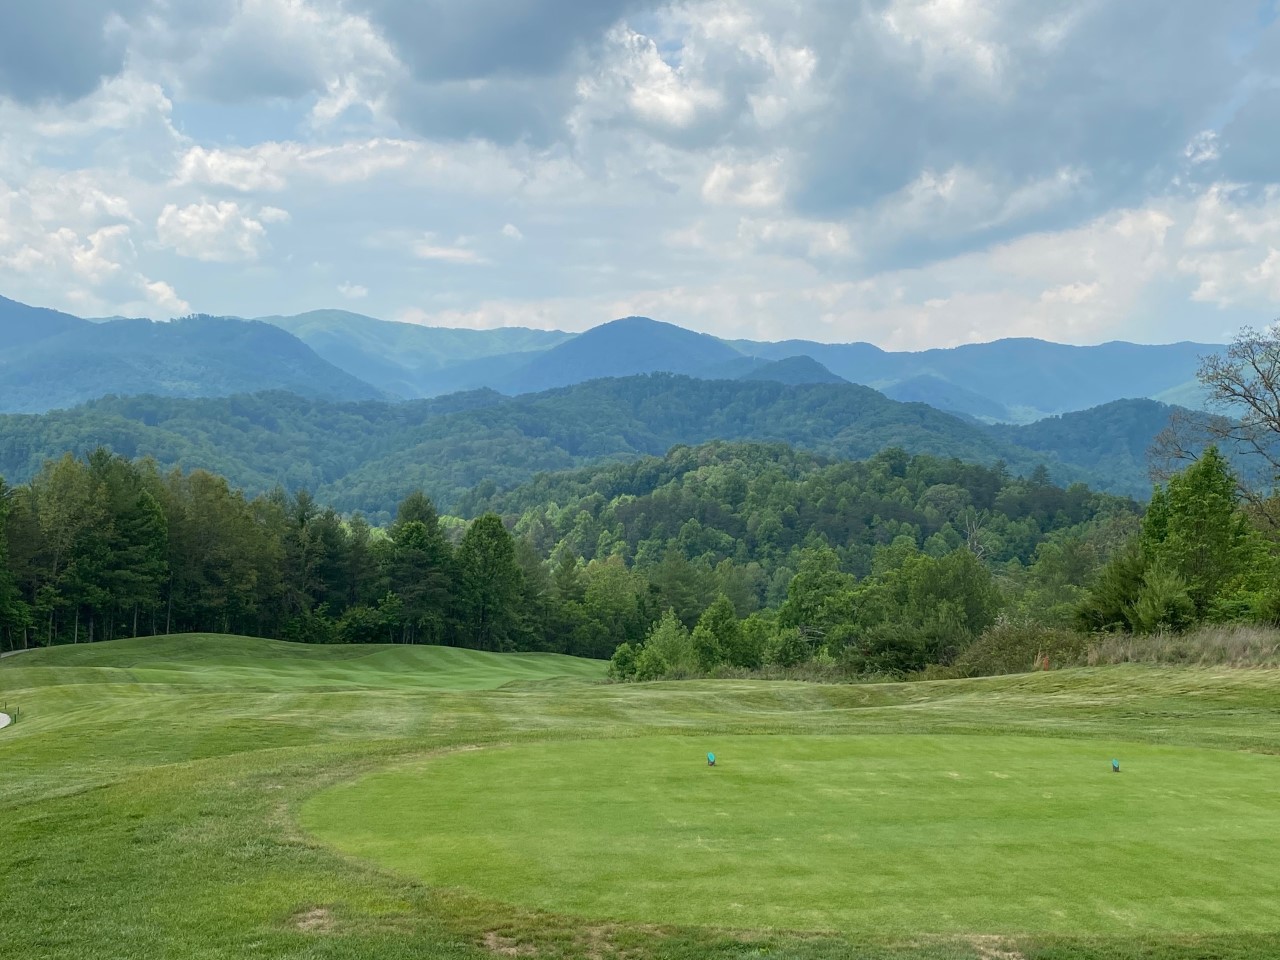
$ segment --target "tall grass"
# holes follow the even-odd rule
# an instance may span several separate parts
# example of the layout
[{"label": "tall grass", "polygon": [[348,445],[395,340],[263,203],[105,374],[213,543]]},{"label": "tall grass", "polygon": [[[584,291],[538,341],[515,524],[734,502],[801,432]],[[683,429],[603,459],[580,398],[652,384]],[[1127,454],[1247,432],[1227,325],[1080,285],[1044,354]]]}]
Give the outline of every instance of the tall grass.
[{"label": "tall grass", "polygon": [[1256,625],[1205,625],[1184,633],[1162,633],[1147,635],[1109,635],[1096,638],[1089,648],[1086,660],[1089,665],[1136,663],[1244,667],[1280,667],[1280,629]]}]

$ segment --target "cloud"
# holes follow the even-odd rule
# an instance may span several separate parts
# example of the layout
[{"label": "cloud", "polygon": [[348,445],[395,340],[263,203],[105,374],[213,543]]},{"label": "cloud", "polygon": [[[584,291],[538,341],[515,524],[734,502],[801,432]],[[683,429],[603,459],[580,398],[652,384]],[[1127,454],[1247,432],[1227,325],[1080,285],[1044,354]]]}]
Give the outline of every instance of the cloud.
[{"label": "cloud", "polygon": [[190,304],[178,296],[171,285],[163,281],[144,281],[141,285],[147,299],[153,305],[171,316],[185,315],[191,312]]},{"label": "cloud", "polygon": [[72,101],[88,95],[106,78],[116,75],[123,67],[127,51],[126,21],[151,7],[148,2],[115,2],[107,4],[86,4],[77,0],[42,0],[38,3],[7,3],[0,13],[0,94],[28,104],[45,100]]},{"label": "cloud", "polygon": [[701,191],[702,198],[709,203],[749,207],[767,207],[776,205],[781,201],[783,194],[780,178],[781,164],[779,159],[773,158],[752,163],[738,164],[716,162],[703,180]]},{"label": "cloud", "polygon": [[1280,103],[1280,20],[1260,16],[1256,0],[1189,5],[1088,0],[861,0],[854,4],[798,4],[793,0],[480,0],[465,4],[436,0],[106,0],[91,10],[54,0],[0,11],[0,293],[95,312],[283,313],[361,292],[362,311],[471,324],[511,322],[578,327],[624,313],[645,312],[728,335],[805,335],[919,346],[1005,333],[1058,337],[1216,338],[1240,322],[1262,323],[1277,312]]},{"label": "cloud", "polygon": [[479,265],[490,262],[460,240],[451,245],[441,245],[436,242],[431,234],[412,245],[412,252],[418,259],[463,265]]},{"label": "cloud", "polygon": [[228,263],[258,260],[266,237],[266,230],[262,222],[249,216],[237,203],[229,201],[213,203],[207,201],[180,207],[175,204],[166,204],[156,223],[156,235],[161,244],[171,247],[180,255],[202,261]]},{"label": "cloud", "polygon": [[1274,310],[1280,302],[1280,185],[1271,185],[1260,191],[1252,191],[1237,184],[1216,184],[1201,196],[1195,206],[1194,219],[1185,233],[1183,254],[1178,262],[1178,269],[1196,279],[1197,284],[1191,295],[1193,299],[1223,307],[1247,305],[1263,310]]}]

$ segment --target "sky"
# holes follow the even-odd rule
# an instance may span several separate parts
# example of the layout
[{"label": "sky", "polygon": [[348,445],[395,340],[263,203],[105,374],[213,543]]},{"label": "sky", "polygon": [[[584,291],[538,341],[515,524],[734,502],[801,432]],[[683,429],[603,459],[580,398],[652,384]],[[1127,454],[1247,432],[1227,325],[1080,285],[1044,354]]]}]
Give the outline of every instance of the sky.
[{"label": "sky", "polygon": [[891,349],[915,349],[1025,335],[1071,343],[1224,341],[1243,325],[1264,326],[1280,315],[1280,0],[710,0],[44,0],[0,6],[0,295],[85,316],[267,315],[336,307],[386,319],[475,328],[519,325],[580,331],[619,316],[644,315],[727,337],[872,342]]}]

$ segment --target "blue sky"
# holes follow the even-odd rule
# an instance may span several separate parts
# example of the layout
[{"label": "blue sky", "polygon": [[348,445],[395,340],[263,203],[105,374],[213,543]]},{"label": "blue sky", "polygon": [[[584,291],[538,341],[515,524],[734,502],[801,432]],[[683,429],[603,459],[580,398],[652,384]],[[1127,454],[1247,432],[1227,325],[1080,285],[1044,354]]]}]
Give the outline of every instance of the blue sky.
[{"label": "blue sky", "polygon": [[513,325],[579,329],[637,313],[730,337],[862,340],[905,350],[1018,335],[1087,344],[1112,339],[1222,341],[1244,324],[1264,325],[1280,314],[1280,21],[1275,0],[1172,4],[1153,0],[721,0],[667,4],[628,0],[106,0],[47,0],[0,10],[0,294],[85,315],[272,314],[335,306],[389,319],[474,328]]}]

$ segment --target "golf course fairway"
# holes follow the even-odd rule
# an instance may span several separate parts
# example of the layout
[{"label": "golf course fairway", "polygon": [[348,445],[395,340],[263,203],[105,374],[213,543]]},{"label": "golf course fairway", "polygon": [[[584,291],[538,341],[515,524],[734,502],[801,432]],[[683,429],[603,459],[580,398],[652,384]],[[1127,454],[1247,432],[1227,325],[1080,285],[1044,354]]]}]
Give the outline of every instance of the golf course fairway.
[{"label": "golf course fairway", "polygon": [[424,646],[315,646],[203,634],[54,647],[0,659],[0,706],[16,720],[0,732],[0,935],[4,956],[33,960],[170,957],[191,960],[831,960],[1234,960],[1280,955],[1280,670],[1123,665],[938,682],[845,684],[727,679],[609,685],[602,662],[545,654],[502,654]]},{"label": "golf course fairway", "polygon": [[[758,736],[701,738],[660,737],[547,744],[451,753],[331,788],[306,805],[303,824],[342,850],[435,884],[463,887],[499,900],[596,919],[790,929],[934,933],[1107,932],[1280,928],[1280,902],[1270,885],[1280,856],[1280,758],[1196,749],[1014,737],[867,736],[861,737]],[[1120,776],[1110,772],[1112,751],[1125,758]],[[703,760],[708,745],[718,754],[714,770]]]}]

